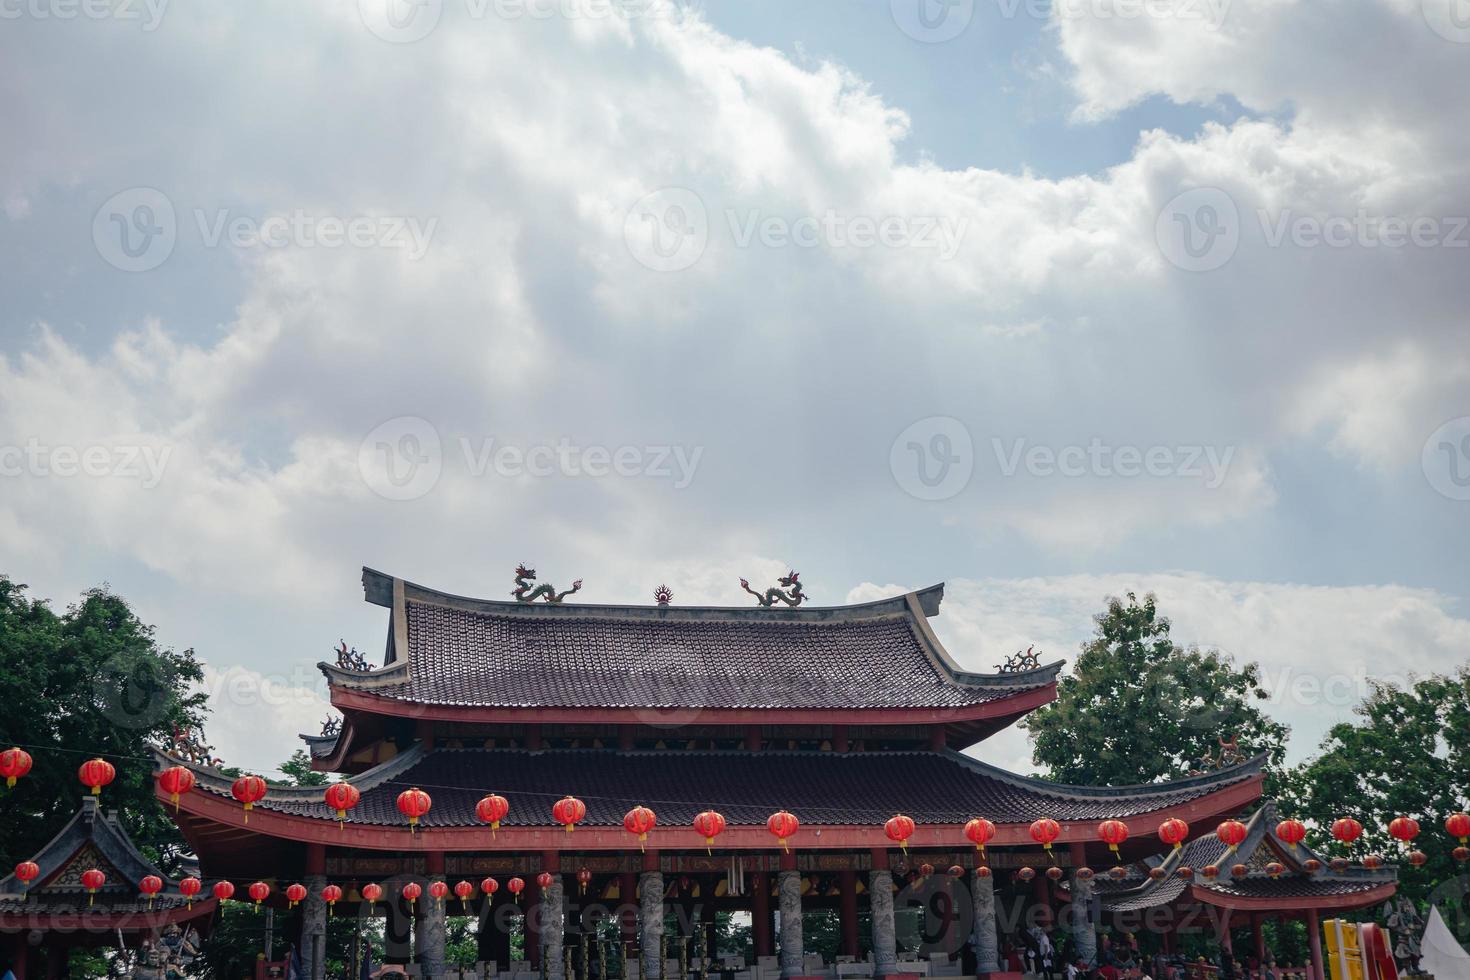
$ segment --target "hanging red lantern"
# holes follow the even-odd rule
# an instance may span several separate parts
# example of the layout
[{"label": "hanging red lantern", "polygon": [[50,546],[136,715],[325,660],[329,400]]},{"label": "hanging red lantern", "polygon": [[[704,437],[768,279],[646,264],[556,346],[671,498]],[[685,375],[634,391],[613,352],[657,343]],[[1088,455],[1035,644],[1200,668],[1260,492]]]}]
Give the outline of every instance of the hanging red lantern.
[{"label": "hanging red lantern", "polygon": [[1161,841],[1175,850],[1179,849],[1187,838],[1189,833],[1189,824],[1180,818],[1171,818],[1162,822],[1158,831],[1158,835]]},{"label": "hanging red lantern", "polygon": [[1447,818],[1444,825],[1447,832],[1450,836],[1458,839],[1461,845],[1470,844],[1470,814],[1463,812],[1457,812]]},{"label": "hanging red lantern", "polygon": [[163,882],[160,877],[153,875],[149,875],[142,878],[139,883],[139,892],[148,898],[148,907],[152,909],[155,896],[163,890]]},{"label": "hanging red lantern", "polygon": [[[347,782],[336,782],[327,786],[324,791],[324,803],[334,811],[339,821],[339,831],[345,830],[345,820],[348,811],[358,805],[362,795],[358,788]],[[420,815],[428,810],[429,804],[425,803]],[[400,795],[398,807],[402,810],[402,796]],[[425,800],[429,799],[425,793]]]},{"label": "hanging red lantern", "polygon": [[552,807],[552,814],[555,822],[562,825],[568,833],[573,832],[576,824],[582,821],[586,814],[586,806],[581,800],[569,795],[560,800]]},{"label": "hanging red lantern", "polygon": [[1166,869],[1160,866],[1156,866],[1149,869],[1148,875],[1152,881],[1161,881],[1167,878],[1169,873]]},{"label": "hanging red lantern", "polygon": [[329,884],[324,887],[321,892],[321,898],[327,903],[329,911],[329,916],[334,914],[334,910],[336,902],[342,899],[343,893],[342,889],[338,886],[334,884]]},{"label": "hanging red lantern", "polygon": [[993,822],[983,818],[973,818],[964,825],[964,833],[966,838],[975,844],[977,851],[983,855],[987,844],[994,838],[997,830]]},{"label": "hanging red lantern", "polygon": [[1418,822],[1406,816],[1399,816],[1392,820],[1388,826],[1389,835],[1406,844],[1411,841],[1419,834],[1420,830]]},{"label": "hanging red lantern", "polygon": [[293,883],[286,888],[285,893],[288,900],[288,908],[293,908],[305,898],[307,894],[306,888],[302,885],[298,883]]},{"label": "hanging red lantern", "polygon": [[536,880],[539,888],[544,892],[551,887],[555,880],[553,875],[547,871],[539,873]]},{"label": "hanging red lantern", "polygon": [[884,826],[886,836],[900,845],[903,850],[907,851],[907,842],[915,832],[916,826],[912,818],[902,814],[897,814],[893,817],[888,819]]},{"label": "hanging red lantern", "polygon": [[933,865],[928,863],[922,863],[918,870],[921,878],[926,879],[932,876],[935,870]]},{"label": "hanging red lantern", "polygon": [[1074,874],[1076,879],[1084,883],[1094,880],[1095,876],[1095,871],[1089,867],[1084,866],[1077,868]]},{"label": "hanging red lantern", "polygon": [[519,877],[512,877],[507,883],[507,888],[513,895],[514,901],[519,902],[519,897],[525,887],[525,881]]},{"label": "hanging red lantern", "polygon": [[585,895],[588,887],[593,878],[593,874],[590,869],[584,866],[578,870],[576,877],[579,884],[579,893]]},{"label": "hanging red lantern", "polygon": [[28,887],[29,883],[37,878],[40,873],[40,868],[35,862],[27,861],[23,861],[16,865],[14,871],[14,875],[21,884],[23,890]]},{"label": "hanging red lantern", "polygon": [[435,900],[436,906],[442,903],[449,893],[449,887],[443,880],[435,880],[429,884],[429,894]]},{"label": "hanging red lantern", "polygon": [[268,788],[266,782],[261,777],[253,775],[246,775],[238,778],[232,783],[231,792],[233,797],[242,804],[245,812],[244,822],[248,824],[249,814],[255,804],[265,798]]},{"label": "hanging red lantern", "polygon": [[1121,866],[1115,866],[1109,870],[1109,877],[1115,881],[1121,881],[1127,876],[1127,870]]},{"label": "hanging red lantern", "polygon": [[1219,871],[1219,867],[1213,864],[1208,864],[1201,869],[1202,875],[1207,879],[1212,880],[1218,877]]},{"label": "hanging red lantern", "polygon": [[623,825],[626,831],[637,836],[640,844],[640,851],[644,851],[649,832],[656,826],[656,815],[652,809],[639,805],[629,810],[623,820]]},{"label": "hanging red lantern", "polygon": [[1382,856],[1377,854],[1370,854],[1363,857],[1362,864],[1365,869],[1372,870],[1376,870],[1382,867],[1384,861]]},{"label": "hanging red lantern", "polygon": [[490,825],[493,838],[509,810],[509,803],[507,799],[497,794],[487,794],[476,804],[476,814],[479,820]]},{"label": "hanging red lantern", "polygon": [[263,882],[259,881],[253,883],[248,887],[247,892],[248,896],[253,900],[257,909],[264,900],[270,893],[270,886]]},{"label": "hanging red lantern", "polygon": [[429,811],[432,805],[432,800],[429,794],[416,787],[400,792],[397,798],[396,803],[398,809],[409,818],[411,833],[414,832],[421,817]]},{"label": "hanging red lantern", "polygon": [[1339,856],[1331,858],[1328,863],[1330,869],[1334,872],[1340,874],[1347,871],[1350,867],[1351,863],[1348,859]]},{"label": "hanging red lantern", "polygon": [[1176,876],[1181,879],[1188,880],[1193,878],[1195,873],[1192,867],[1185,865],[1180,865],[1176,870]]},{"label": "hanging red lantern", "polygon": [[104,759],[96,758],[85,762],[79,767],[78,776],[81,782],[90,789],[91,795],[99,795],[103,787],[109,784],[115,779],[116,773],[115,767]]},{"label": "hanging red lantern", "polygon": [[198,878],[191,877],[187,877],[180,880],[178,886],[180,894],[185,898],[187,907],[192,909],[192,902],[202,889],[202,884]]},{"label": "hanging red lantern", "polygon": [[498,880],[493,877],[485,877],[480,884],[481,891],[488,896],[493,896],[498,890],[500,886]]},{"label": "hanging red lantern", "polygon": [[369,883],[362,886],[360,892],[364,900],[371,904],[375,903],[381,899],[383,892],[381,885],[374,883]]},{"label": "hanging red lantern", "polygon": [[963,877],[965,870],[961,865],[953,865],[947,870],[950,877],[958,879]]},{"label": "hanging red lantern", "polygon": [[1217,826],[1216,834],[1218,839],[1227,846],[1226,855],[1233,854],[1246,837],[1248,833],[1248,829],[1245,824],[1238,820],[1225,820]]},{"label": "hanging red lantern", "polygon": [[1237,863],[1231,867],[1231,874],[1233,878],[1243,878],[1247,876],[1249,869],[1244,863]]},{"label": "hanging red lantern", "polygon": [[1278,823],[1275,830],[1276,836],[1287,845],[1295,853],[1296,848],[1305,838],[1307,830],[1303,822],[1293,818],[1287,818]]},{"label": "hanging red lantern", "polygon": [[212,893],[217,900],[223,902],[232,898],[235,891],[235,886],[228,880],[216,882],[212,888]]},{"label": "hanging red lantern", "polygon": [[707,847],[707,853],[712,853],[712,846],[716,837],[723,832],[726,826],[726,820],[721,814],[713,810],[707,810],[698,814],[693,821],[693,827],[705,840]]},{"label": "hanging red lantern", "polygon": [[195,786],[196,780],[194,773],[186,767],[177,765],[165,769],[158,774],[157,779],[160,789],[169,795],[170,800],[174,805],[177,814],[181,795],[190,791]]},{"label": "hanging red lantern", "polygon": [[30,772],[33,762],[32,757],[25,751],[17,747],[13,747],[0,752],[0,776],[6,780],[7,787],[14,787],[17,780]]},{"label": "hanging red lantern", "polygon": [[983,866],[976,867],[974,871],[976,877],[982,879],[987,879],[991,878],[993,873],[991,869],[987,866],[981,865]]},{"label": "hanging red lantern", "polygon": [[1455,861],[1462,863],[1470,860],[1470,847],[1462,846],[1458,846],[1452,851],[1452,855]]},{"label": "hanging red lantern", "polygon": [[1312,875],[1320,871],[1322,867],[1322,862],[1314,858],[1310,858],[1302,863],[1302,868],[1307,874]]},{"label": "hanging red lantern", "polygon": [[454,889],[456,896],[460,898],[462,904],[462,908],[467,914],[468,910],[468,899],[475,894],[475,886],[470,882],[466,880],[461,880],[455,884]]},{"label": "hanging red lantern", "polygon": [[1428,857],[1426,853],[1417,849],[1412,851],[1407,855],[1407,859],[1410,865],[1414,867],[1422,867],[1427,863]]},{"label": "hanging red lantern", "polygon": [[1016,873],[1016,877],[1023,882],[1030,882],[1035,878],[1036,874],[1035,869],[1028,866],[1022,866]]},{"label": "hanging red lantern", "polygon": [[1044,817],[1035,821],[1030,825],[1029,832],[1033,840],[1042,845],[1049,858],[1052,856],[1052,844],[1060,834],[1060,825],[1053,819]]},{"label": "hanging red lantern", "polygon": [[785,810],[781,810],[768,816],[767,825],[768,831],[774,836],[780,840],[783,850],[789,854],[789,839],[799,830],[800,822],[796,816]]},{"label": "hanging red lantern", "polygon": [[401,895],[409,904],[411,909],[417,900],[422,894],[422,888],[417,882],[408,882],[401,888]]},{"label": "hanging red lantern", "polygon": [[1268,863],[1265,868],[1267,873],[1270,878],[1275,879],[1279,877],[1284,871],[1284,867],[1281,863],[1272,861]]},{"label": "hanging red lantern", "polygon": [[1336,819],[1331,826],[1332,836],[1341,842],[1350,845],[1360,837],[1363,831],[1362,825],[1355,819],[1348,817]]},{"label": "hanging red lantern", "polygon": [[102,888],[106,881],[105,875],[99,870],[94,868],[85,870],[81,877],[81,882],[89,895],[89,907],[93,904],[96,892]]},{"label": "hanging red lantern", "polygon": [[1063,876],[1063,873],[1061,868],[1054,865],[1047,868],[1046,873],[1047,878],[1053,881],[1060,881]]},{"label": "hanging red lantern", "polygon": [[1129,835],[1129,829],[1122,820],[1110,819],[1100,822],[1098,829],[1099,837],[1106,843],[1115,855],[1119,854],[1119,845],[1125,842]]}]

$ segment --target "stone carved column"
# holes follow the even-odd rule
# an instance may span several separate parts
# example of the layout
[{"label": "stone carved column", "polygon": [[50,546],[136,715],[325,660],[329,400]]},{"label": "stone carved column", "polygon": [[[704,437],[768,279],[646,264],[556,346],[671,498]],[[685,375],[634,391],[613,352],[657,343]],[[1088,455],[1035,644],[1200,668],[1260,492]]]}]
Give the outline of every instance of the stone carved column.
[{"label": "stone carved column", "polygon": [[869,895],[872,924],[872,941],[875,978],[896,973],[896,933],[891,871],[885,869],[869,871]]},{"label": "stone carved column", "polygon": [[309,875],[302,881],[308,893],[302,902],[301,954],[303,967],[309,980],[325,980],[325,955],[327,907],[320,894],[327,884],[325,875]]},{"label": "stone carved column", "polygon": [[565,980],[564,936],[565,928],[564,890],[560,874],[553,874],[553,883],[542,891],[539,911],[540,917],[540,936],[543,952],[544,973],[548,980]]},{"label": "stone carved column", "polygon": [[972,935],[972,943],[976,957],[978,972],[982,974],[1000,972],[998,939],[997,935],[993,876],[972,875],[972,894],[974,914],[974,927]]},{"label": "stone carved column", "polygon": [[639,877],[640,901],[639,944],[640,956],[645,974],[651,980],[659,980],[663,974],[661,951],[664,928],[664,878],[660,871],[645,871]]},{"label": "stone carved column", "polygon": [[1073,936],[1073,941],[1077,956],[1088,966],[1096,965],[1097,953],[1096,931],[1092,916],[1092,909],[1095,893],[1095,886],[1092,880],[1082,881],[1074,874],[1071,880],[1071,894],[1072,898],[1068,924]]},{"label": "stone carved column", "polygon": [[780,965],[782,978],[798,977],[804,975],[801,899],[802,884],[801,873],[797,870],[781,870],[778,876],[778,889],[780,916]]}]

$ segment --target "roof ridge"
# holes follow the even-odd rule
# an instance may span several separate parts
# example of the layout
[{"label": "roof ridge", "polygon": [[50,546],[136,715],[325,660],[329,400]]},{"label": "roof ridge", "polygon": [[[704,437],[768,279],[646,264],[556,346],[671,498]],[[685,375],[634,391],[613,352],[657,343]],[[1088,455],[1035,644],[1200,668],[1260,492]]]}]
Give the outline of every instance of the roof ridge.
[{"label": "roof ridge", "polygon": [[1259,773],[1267,758],[1264,752],[1231,767],[1200,775],[1159,782],[1106,787],[1095,787],[1053,782],[1042,778],[1013,773],[962,753],[947,749],[942,751],[959,762],[976,770],[1003,780],[1058,796],[1073,796],[1090,799],[1160,793],[1234,781]]}]

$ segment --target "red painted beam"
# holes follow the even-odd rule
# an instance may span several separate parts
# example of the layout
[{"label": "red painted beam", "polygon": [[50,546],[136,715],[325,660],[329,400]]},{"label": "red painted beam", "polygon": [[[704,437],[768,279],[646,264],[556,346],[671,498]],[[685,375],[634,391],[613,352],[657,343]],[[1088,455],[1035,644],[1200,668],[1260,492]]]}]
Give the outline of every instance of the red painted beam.
[{"label": "red painted beam", "polygon": [[[243,808],[231,800],[197,791],[181,796],[177,821],[192,844],[208,823],[241,829],[253,835],[340,847],[409,852],[536,852],[572,847],[579,851],[630,849],[636,840],[620,827],[580,827],[570,836],[560,826],[502,827],[494,837],[486,826],[424,827],[413,833],[407,827],[348,823],[341,828],[335,820],[300,816],[255,807],[245,825]],[[1258,774],[1231,786],[1180,805],[1127,819],[1134,835],[1153,834],[1164,820],[1177,816],[1194,823],[1200,817],[1238,810],[1259,797],[1263,777]],[[864,849],[892,846],[880,824],[869,826],[835,825],[803,825],[790,846],[807,850]],[[715,842],[723,850],[771,850],[776,844],[764,825],[728,827]],[[951,848],[966,844],[962,824],[920,824],[908,843],[915,848]],[[691,828],[658,827],[652,832],[650,845],[669,850],[704,850],[704,839]],[[992,846],[1034,846],[1026,823],[999,824]],[[1059,843],[1098,841],[1098,821],[1063,821]],[[163,803],[168,796],[155,783],[155,796]]]},{"label": "red painted beam", "polygon": [[193,903],[193,907],[180,907],[166,911],[115,914],[100,906],[64,913],[28,912],[0,913],[0,931],[9,932],[37,929],[61,933],[77,933],[114,932],[119,929],[125,932],[152,932],[174,923],[182,923],[212,916],[218,903],[216,898],[210,897]]}]

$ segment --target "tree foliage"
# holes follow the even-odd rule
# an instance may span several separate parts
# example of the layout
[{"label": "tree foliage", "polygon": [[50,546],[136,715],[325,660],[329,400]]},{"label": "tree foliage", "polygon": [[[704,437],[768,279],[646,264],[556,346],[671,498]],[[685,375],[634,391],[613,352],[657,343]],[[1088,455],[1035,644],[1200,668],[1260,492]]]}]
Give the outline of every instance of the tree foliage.
[{"label": "tree foliage", "polygon": [[1099,786],[1144,783],[1184,776],[1219,749],[1218,739],[1236,737],[1246,754],[1266,753],[1268,760],[1268,793],[1284,758],[1288,728],[1268,717],[1258,705],[1267,699],[1256,663],[1237,666],[1231,657],[1216,651],[1182,648],[1170,638],[1170,621],[1158,613],[1155,596],[1147,594],[1141,602],[1130,592],[1125,599],[1109,598],[1107,612],[1095,617],[1096,633],[1082,648],[1072,673],[1059,679],[1057,701],[1032,713],[1021,725],[1032,735],[1034,760],[1059,781]]},{"label": "tree foliage", "polygon": [[154,800],[149,743],[166,741],[176,727],[198,727],[205,711],[205,694],[196,687],[203,679],[202,668],[191,649],[180,652],[158,648],[152,627],[142,623],[123,599],[104,588],[90,590],[63,614],[56,614],[45,601],[28,598],[25,586],[0,574],[0,689],[6,693],[5,711],[0,714],[0,745],[26,747],[35,760],[32,772],[11,790],[0,812],[0,867],[7,867],[39,850],[74,812],[84,791],[75,771],[88,758],[102,756],[117,767],[116,781],[104,790],[103,805],[119,811],[126,830],[145,851],[168,870],[183,846],[174,824]]}]

